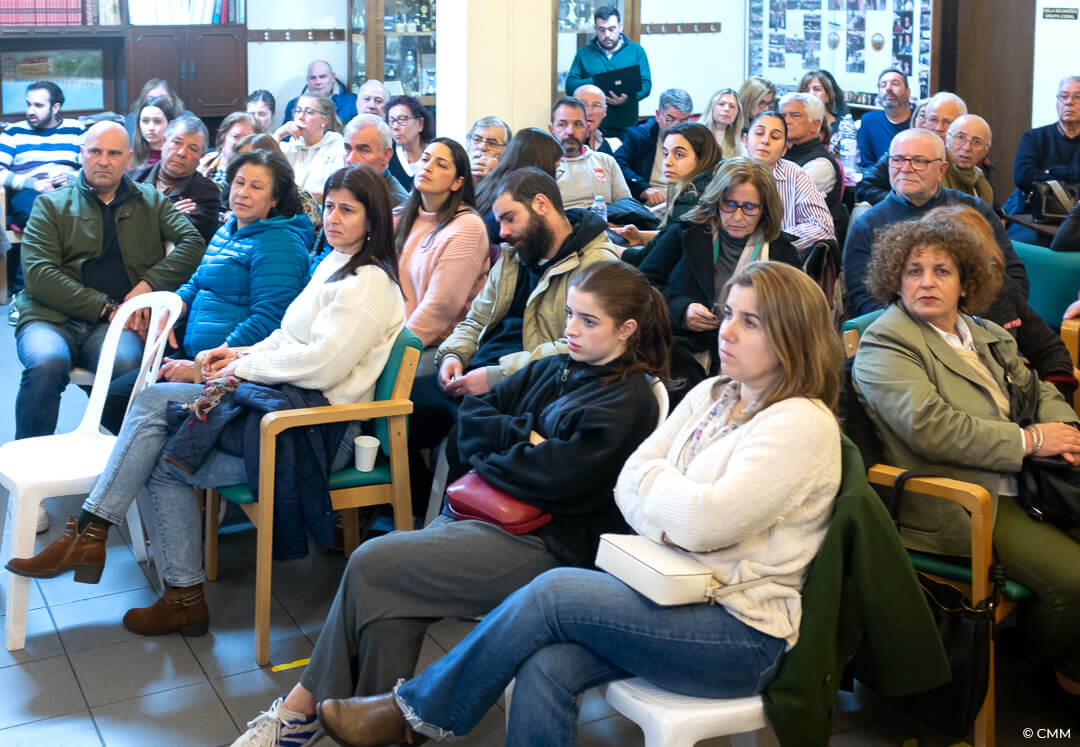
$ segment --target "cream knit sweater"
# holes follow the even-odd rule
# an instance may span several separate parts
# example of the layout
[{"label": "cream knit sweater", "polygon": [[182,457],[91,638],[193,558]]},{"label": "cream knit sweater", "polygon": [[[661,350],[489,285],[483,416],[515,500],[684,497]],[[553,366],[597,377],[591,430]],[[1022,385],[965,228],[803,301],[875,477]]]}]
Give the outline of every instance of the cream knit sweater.
[{"label": "cream knit sweater", "polygon": [[248,351],[237,363],[236,374],[241,378],[264,384],[289,383],[299,387],[321,391],[332,405],[371,401],[376,382],[385,365],[396,337],[404,325],[404,305],[399,288],[383,270],[373,265],[362,266],[351,277],[328,283],[327,278],[348,261],[349,256],[332,250],[319,264],[307,285],[286,309],[280,328]]},{"label": "cream knit sweater", "polygon": [[841,442],[838,421],[820,401],[793,397],[770,406],[733,431],[700,449],[684,474],[674,466],[684,444],[718,398],[722,386],[737,386],[724,377],[706,380],[693,389],[660,428],[641,444],[621,470],[614,497],[629,525],[639,534],[686,550],[713,569],[717,579],[725,586],[769,576],[773,581],[722,597],[721,602],[740,621],[769,635],[787,640],[789,649],[796,644],[801,617],[801,590],[808,567],[824,539],[841,478]]}]

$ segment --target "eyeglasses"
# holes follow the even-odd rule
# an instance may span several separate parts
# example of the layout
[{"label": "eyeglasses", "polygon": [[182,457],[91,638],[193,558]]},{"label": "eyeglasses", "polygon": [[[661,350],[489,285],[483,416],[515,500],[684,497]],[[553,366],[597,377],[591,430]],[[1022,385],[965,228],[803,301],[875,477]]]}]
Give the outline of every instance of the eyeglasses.
[{"label": "eyeglasses", "polygon": [[966,133],[960,132],[948,133],[947,136],[959,146],[966,144],[970,144],[971,147],[978,149],[989,145],[989,143],[981,138],[977,137],[969,137]]},{"label": "eyeglasses", "polygon": [[294,116],[298,116],[301,115],[309,117],[316,114],[323,115],[323,113],[319,110],[314,109],[305,107],[306,108],[299,108],[294,111]]},{"label": "eyeglasses", "polygon": [[690,119],[690,114],[683,115],[679,114],[674,115],[666,113],[662,113],[658,119],[664,126],[669,127],[686,121]]},{"label": "eyeglasses", "polygon": [[1080,93],[1071,94],[1064,92],[1057,94],[1057,100],[1063,102],[1071,101],[1075,103],[1080,103]]},{"label": "eyeglasses", "polygon": [[901,169],[905,163],[909,164],[914,171],[919,172],[925,171],[931,162],[940,161],[944,159],[938,158],[929,159],[922,157],[910,157],[890,155],[888,159],[889,165],[895,169]]},{"label": "eyeglasses", "polygon": [[506,143],[502,143],[490,138],[484,138],[478,135],[471,136],[470,142],[474,148],[478,148],[485,146],[490,149],[496,150],[500,150],[506,147]]},{"label": "eyeglasses", "polygon": [[741,209],[744,215],[748,217],[753,217],[760,213],[762,205],[758,203],[748,202],[739,202],[731,200],[723,200],[718,204],[721,211],[728,214],[732,214]]},{"label": "eyeglasses", "polygon": [[407,116],[391,117],[386,120],[390,126],[404,126],[409,120],[422,118],[419,116],[409,115]]}]

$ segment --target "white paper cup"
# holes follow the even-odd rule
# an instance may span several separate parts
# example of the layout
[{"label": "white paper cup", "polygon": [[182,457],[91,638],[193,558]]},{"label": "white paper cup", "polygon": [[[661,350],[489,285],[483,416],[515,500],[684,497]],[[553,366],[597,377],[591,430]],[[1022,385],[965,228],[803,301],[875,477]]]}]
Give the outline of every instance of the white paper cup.
[{"label": "white paper cup", "polygon": [[380,442],[376,437],[365,435],[361,435],[354,438],[354,453],[355,469],[362,472],[367,472],[372,470],[375,464],[377,454],[380,447]]}]

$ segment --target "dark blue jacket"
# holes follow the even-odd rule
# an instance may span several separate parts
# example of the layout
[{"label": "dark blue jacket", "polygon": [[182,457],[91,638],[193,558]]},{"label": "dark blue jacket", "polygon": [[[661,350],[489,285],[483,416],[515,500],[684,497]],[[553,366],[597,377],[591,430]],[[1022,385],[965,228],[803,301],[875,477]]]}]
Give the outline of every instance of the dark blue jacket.
[{"label": "dark blue jacket", "polygon": [[1014,160],[1014,182],[1019,189],[1009,199],[1004,207],[1006,213],[1024,212],[1027,207],[1026,196],[1036,181],[1057,180],[1071,184],[1080,183],[1080,137],[1067,138],[1061,132],[1056,123],[1024,131],[1017,148]]},{"label": "dark blue jacket", "polygon": [[640,199],[640,194],[650,187],[649,181],[653,168],[659,132],[659,125],[654,118],[646,122],[629,128],[623,133],[622,144],[615,152],[614,156],[620,167],[633,197]]},{"label": "dark blue jacket", "polygon": [[[321,392],[283,384],[270,386],[244,382],[210,410],[204,422],[194,418],[177,402],[169,406],[169,426],[174,432],[162,453],[162,459],[193,475],[215,449],[244,458],[249,488],[257,499],[258,494],[260,422],[267,412],[329,405]],[[327,425],[289,430],[278,436],[275,464],[273,554],[276,559],[304,557],[308,551],[306,535],[309,531],[321,545],[333,546],[334,520],[330,499],[328,479],[330,467],[346,429],[347,423],[333,423]]]},{"label": "dark blue jacket", "polygon": [[258,343],[279,326],[286,308],[304,287],[308,277],[309,250],[314,238],[312,224],[304,213],[291,217],[279,216],[259,221],[238,229],[235,217],[218,229],[194,274],[177,292],[187,307],[187,324],[184,339],[184,350],[189,355],[227,343],[234,347]]},{"label": "dark blue jacket", "polygon": [[898,222],[918,219],[932,208],[959,202],[975,208],[988,222],[1003,253],[1006,265],[1005,271],[1016,283],[1026,299],[1029,289],[1029,282],[1024,265],[1016,253],[1000,220],[989,205],[977,197],[948,188],[939,188],[938,193],[922,206],[915,206],[894,191],[885,199],[862,214],[852,223],[845,242],[842,261],[849,313],[853,317],[886,307],[885,303],[871,296],[865,285],[867,269],[871,254],[875,230]]}]

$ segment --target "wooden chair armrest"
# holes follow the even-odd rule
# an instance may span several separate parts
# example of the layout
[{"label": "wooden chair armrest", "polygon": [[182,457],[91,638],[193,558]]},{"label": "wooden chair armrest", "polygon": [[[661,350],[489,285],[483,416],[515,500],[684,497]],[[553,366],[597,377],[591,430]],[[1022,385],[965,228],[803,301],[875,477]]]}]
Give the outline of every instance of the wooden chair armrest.
[{"label": "wooden chair armrest", "polygon": [[[195,379],[193,383],[203,383],[202,376],[202,365],[209,350],[203,350],[196,354],[194,358],[195,368]],[[247,351],[252,346],[241,346],[232,348],[235,352],[242,353]]]},{"label": "wooden chair armrest", "polygon": [[273,412],[263,415],[260,428],[261,438],[272,438],[283,431],[298,427],[347,421],[406,415],[413,411],[413,403],[406,399],[400,399],[296,409]]},{"label": "wooden chair armrest", "polygon": [[1060,335],[1070,355],[1074,366],[1078,365],[1078,355],[1080,355],[1080,319],[1069,319],[1063,321],[1060,328]]},{"label": "wooden chair armrest", "polygon": [[[907,481],[905,489],[921,494],[949,500],[962,505],[971,515],[971,542],[972,592],[975,600],[985,599],[989,593],[988,573],[992,555],[992,535],[993,525],[992,500],[987,490],[980,485],[944,477],[914,477]],[[872,484],[890,487],[904,470],[895,466],[876,464],[868,469],[868,481]]]}]

